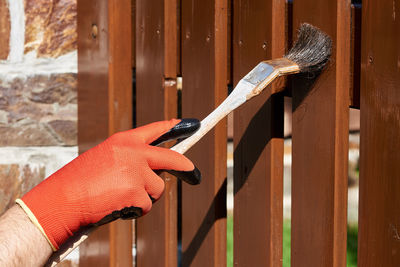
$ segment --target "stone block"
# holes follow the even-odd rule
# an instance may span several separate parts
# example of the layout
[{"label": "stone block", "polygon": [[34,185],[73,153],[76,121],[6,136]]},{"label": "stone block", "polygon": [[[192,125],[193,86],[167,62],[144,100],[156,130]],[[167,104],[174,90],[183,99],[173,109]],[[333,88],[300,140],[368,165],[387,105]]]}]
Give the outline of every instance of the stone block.
[{"label": "stone block", "polygon": [[62,106],[70,103],[75,104],[77,103],[77,99],[76,88],[77,84],[76,75],[72,74],[63,74],[59,75],[51,75],[50,77],[44,76],[38,76],[30,77],[26,82],[24,86],[29,90],[29,98],[32,102],[50,104],[57,103]]},{"label": "stone block", "polygon": [[48,124],[52,129],[54,132],[61,140],[65,145],[71,146],[76,145],[77,141],[77,120],[73,121],[69,120],[70,121],[64,120],[53,120],[55,121],[50,121]]},{"label": "stone block", "polygon": [[17,126],[13,125],[9,126],[0,126],[0,134],[2,138],[0,140],[0,146],[55,146],[60,145],[61,141],[48,130],[44,124],[37,123],[31,122],[31,123],[24,125]]},{"label": "stone block", "polygon": [[69,146],[76,145],[77,141],[77,74],[67,74],[40,75],[29,77],[25,79],[18,78],[7,81],[0,81],[0,133],[2,137],[0,140],[0,146],[55,146],[53,145]]},{"label": "stone block", "polygon": [[16,199],[21,197],[27,192],[42,181],[45,177],[45,167],[41,166],[42,167],[34,166],[13,164],[7,165],[2,164],[0,167],[0,215],[14,204]]},{"label": "stone block", "polygon": [[0,0],[0,60],[3,60],[7,59],[9,52],[10,30],[10,16],[9,11],[8,4],[6,0]]},{"label": "stone block", "polygon": [[35,50],[38,57],[57,57],[77,49],[77,33],[76,29],[77,21],[77,11],[76,0],[25,0],[25,16],[26,20],[25,41],[25,53]]}]

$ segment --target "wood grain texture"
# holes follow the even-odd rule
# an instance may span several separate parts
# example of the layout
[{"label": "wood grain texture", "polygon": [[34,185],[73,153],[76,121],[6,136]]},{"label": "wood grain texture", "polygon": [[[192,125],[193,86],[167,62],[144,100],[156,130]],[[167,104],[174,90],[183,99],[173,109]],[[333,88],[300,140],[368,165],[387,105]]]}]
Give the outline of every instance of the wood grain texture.
[{"label": "wood grain texture", "polygon": [[[271,96],[267,88],[264,93],[245,104],[234,112],[234,253],[234,266],[282,266],[283,174],[283,95]],[[235,84],[256,65],[263,60],[282,57],[285,52],[285,1],[255,1],[242,0],[234,1],[233,28],[233,80]],[[271,86],[279,87],[284,85],[275,83]]]},{"label": "wood grain texture", "polygon": [[349,107],[350,61],[350,1],[338,1],[334,0],[324,1],[298,0],[293,2],[293,29],[297,29],[302,22],[310,23],[326,32],[333,39],[333,53],[330,61],[325,71],[318,77],[311,77],[307,75],[300,76],[293,80],[293,89],[292,170],[292,205],[291,266],[346,266],[347,186],[347,176]]},{"label": "wood grain texture", "polygon": [[[93,1],[78,1],[78,119],[78,135],[79,153],[83,152],[97,144],[116,132],[129,129],[132,127],[131,44],[131,24],[125,22],[131,20],[131,0],[125,0]],[[132,234],[130,221],[118,221],[100,228],[80,247],[80,266],[132,266]],[[95,37],[91,31],[95,24],[98,29],[98,33]]]},{"label": "wood grain texture", "polygon": [[[202,172],[203,181],[199,186],[182,185],[182,266],[226,266],[226,153],[227,149],[226,140],[226,120],[223,120],[186,154]],[[225,99],[227,94],[227,6],[227,1],[196,0],[194,1],[182,1],[182,75],[183,79],[182,102],[182,111],[183,117],[192,117],[202,119]]]},{"label": "wood grain texture", "polygon": [[399,152],[400,148],[399,136],[400,128],[400,77],[399,73],[400,47],[400,22],[396,11],[400,5],[400,1],[389,1],[368,0],[363,1],[362,60],[360,107],[361,112],[360,153],[360,188],[358,266],[400,266],[400,239],[399,235],[400,219],[399,207],[400,203],[400,196],[398,192],[400,185],[400,156]]},{"label": "wood grain texture", "polygon": [[[136,82],[137,120],[138,126],[153,122],[177,117],[177,94],[176,83],[164,83],[165,80],[175,81],[178,67],[177,62],[178,50],[177,27],[177,0],[159,0],[155,1],[137,0],[136,5]],[[177,266],[178,262],[177,241],[178,236],[177,229],[177,179],[170,175],[163,175],[166,185],[164,195],[154,204],[151,212],[137,221],[137,266]]]}]

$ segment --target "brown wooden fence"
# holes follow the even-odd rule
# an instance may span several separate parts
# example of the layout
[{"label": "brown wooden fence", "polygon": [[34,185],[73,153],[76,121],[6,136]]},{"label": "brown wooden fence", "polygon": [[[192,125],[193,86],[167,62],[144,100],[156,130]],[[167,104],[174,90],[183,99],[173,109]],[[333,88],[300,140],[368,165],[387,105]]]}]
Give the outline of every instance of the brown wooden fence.
[{"label": "brown wooden fence", "polygon": [[[282,266],[283,180],[283,96],[291,96],[293,103],[292,142],[292,195],[291,266],[346,266],[347,178],[349,107],[360,108],[361,114],[359,235],[358,266],[400,266],[400,140],[400,28],[398,12],[400,1],[364,0],[362,4],[353,4],[348,0],[215,0],[103,0],[79,0],[78,4],[79,94],[79,151],[84,151],[115,132],[151,122],[180,116],[202,119],[227,96],[229,86],[233,86],[260,61],[282,56],[291,44],[301,22],[308,22],[320,28],[332,37],[335,46],[328,68],[312,84],[309,78],[300,76],[278,81],[271,86],[286,87],[285,93],[276,95],[262,94],[234,112],[234,266]],[[180,185],[174,177],[165,176],[166,192],[154,206],[151,213],[136,221],[134,232],[131,222],[115,222],[97,231],[80,249],[80,266],[131,266],[134,259],[137,266],[226,266],[227,121],[223,121],[186,154],[202,170],[203,182],[198,186]],[[182,91],[178,90],[177,77],[182,77]],[[132,258],[132,241],[136,247],[136,257]]]}]

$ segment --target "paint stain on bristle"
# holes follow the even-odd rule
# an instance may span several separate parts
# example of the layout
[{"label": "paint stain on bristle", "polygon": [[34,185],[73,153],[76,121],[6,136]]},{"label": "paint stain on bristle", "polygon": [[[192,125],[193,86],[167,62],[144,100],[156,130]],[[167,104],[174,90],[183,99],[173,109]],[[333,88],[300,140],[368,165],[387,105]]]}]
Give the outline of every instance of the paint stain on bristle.
[{"label": "paint stain on bristle", "polygon": [[331,55],[332,45],[332,41],[330,37],[319,29],[307,23],[303,23],[300,27],[298,33],[297,41],[285,57],[286,58],[296,63],[300,68],[300,72],[316,72],[322,70],[328,61]]}]

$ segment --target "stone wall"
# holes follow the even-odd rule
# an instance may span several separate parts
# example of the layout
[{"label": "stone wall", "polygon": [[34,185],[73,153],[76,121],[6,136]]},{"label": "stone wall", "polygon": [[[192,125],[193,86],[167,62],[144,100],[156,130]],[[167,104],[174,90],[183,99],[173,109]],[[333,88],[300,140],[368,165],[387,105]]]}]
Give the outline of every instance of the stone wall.
[{"label": "stone wall", "polygon": [[74,158],[77,154],[77,59],[76,0],[0,0],[0,214],[13,205],[15,198],[19,197],[59,168]]},{"label": "stone wall", "polygon": [[[77,61],[76,0],[0,0],[0,214],[13,205],[16,198],[20,197],[45,178],[77,156]],[[79,252],[75,250],[63,266],[76,266]]]}]

